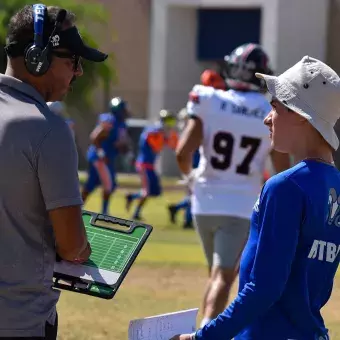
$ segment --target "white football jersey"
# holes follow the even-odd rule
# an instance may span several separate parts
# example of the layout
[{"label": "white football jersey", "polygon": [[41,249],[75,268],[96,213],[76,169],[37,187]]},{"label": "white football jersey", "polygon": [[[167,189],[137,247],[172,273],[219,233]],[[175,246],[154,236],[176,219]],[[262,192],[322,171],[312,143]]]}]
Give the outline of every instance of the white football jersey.
[{"label": "white football jersey", "polygon": [[271,149],[268,128],[264,125],[263,120],[270,111],[272,107],[263,94],[255,92],[243,92],[232,90],[224,91],[200,85],[196,85],[190,93],[187,109],[189,115],[199,117],[203,124],[203,140],[200,150],[201,158],[192,190],[192,210],[193,214],[225,215],[250,218],[253,206],[261,189],[266,159]]}]

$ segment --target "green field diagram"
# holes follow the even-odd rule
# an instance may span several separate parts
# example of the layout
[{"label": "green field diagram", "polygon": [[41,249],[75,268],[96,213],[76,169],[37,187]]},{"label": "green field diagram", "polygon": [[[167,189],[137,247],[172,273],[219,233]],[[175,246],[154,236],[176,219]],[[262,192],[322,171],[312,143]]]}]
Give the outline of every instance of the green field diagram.
[{"label": "green field diagram", "polygon": [[122,231],[118,231],[91,225],[91,216],[87,215],[83,215],[83,219],[85,224],[88,239],[91,245],[92,252],[89,260],[84,265],[118,273],[121,273],[141,241],[146,231],[145,227],[135,227],[131,233],[127,233]]},{"label": "green field diagram", "polygon": [[92,266],[106,270],[121,273],[134,251],[139,243],[140,239],[132,236],[126,235],[111,231],[101,230],[97,227],[92,227],[88,226],[86,227],[88,239],[91,245],[92,253],[89,260],[84,265]]}]

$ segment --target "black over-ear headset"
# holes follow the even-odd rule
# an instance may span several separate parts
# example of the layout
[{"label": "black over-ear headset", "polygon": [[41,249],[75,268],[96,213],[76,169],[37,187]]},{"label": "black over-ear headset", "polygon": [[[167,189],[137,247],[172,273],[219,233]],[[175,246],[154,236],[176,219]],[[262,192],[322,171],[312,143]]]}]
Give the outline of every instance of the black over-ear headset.
[{"label": "black over-ear headset", "polygon": [[34,4],[33,7],[34,33],[34,42],[32,45],[28,46],[25,52],[25,62],[26,68],[30,74],[36,76],[40,76],[46,73],[50,67],[51,59],[51,40],[60,30],[67,13],[64,9],[59,10],[56,19],[54,29],[49,37],[46,45],[44,45],[43,29],[44,29],[45,16],[47,12],[46,6],[42,4]]}]

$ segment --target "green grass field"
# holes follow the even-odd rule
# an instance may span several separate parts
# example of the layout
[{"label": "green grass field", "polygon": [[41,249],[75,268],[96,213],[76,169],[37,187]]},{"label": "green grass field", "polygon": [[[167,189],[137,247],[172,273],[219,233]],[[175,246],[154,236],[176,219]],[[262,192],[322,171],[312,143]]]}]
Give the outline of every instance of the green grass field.
[{"label": "green grass field", "polygon": [[[182,191],[172,191],[166,193],[163,197],[149,201],[142,214],[146,222],[154,226],[154,231],[113,300],[104,300],[68,292],[63,292],[58,306],[60,325],[58,338],[64,340],[108,339],[123,340],[127,339],[127,331],[130,319],[137,318],[184,309],[200,307],[201,300],[207,275],[204,257],[196,235],[193,230],[182,230],[179,221],[178,225],[171,225],[168,218],[166,205],[183,197]],[[333,340],[340,340],[340,280],[337,280],[331,300],[323,312]],[[110,206],[110,215],[129,218],[124,209],[124,191],[120,190],[115,194]],[[91,196],[84,209],[95,211],[100,211],[100,197],[98,191]],[[236,284],[233,291],[235,295]]]}]

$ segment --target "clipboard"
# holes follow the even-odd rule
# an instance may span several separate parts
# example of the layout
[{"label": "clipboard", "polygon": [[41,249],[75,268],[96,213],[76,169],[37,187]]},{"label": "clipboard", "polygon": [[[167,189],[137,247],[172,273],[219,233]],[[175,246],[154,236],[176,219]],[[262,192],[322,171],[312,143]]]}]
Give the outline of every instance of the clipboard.
[{"label": "clipboard", "polygon": [[83,210],[82,215],[87,235],[92,251],[90,258],[82,264],[76,264],[66,261],[60,259],[55,262],[54,270],[53,287],[106,299],[112,299],[117,292],[120,286],[152,231],[153,227],[143,223],[119,218]]}]

